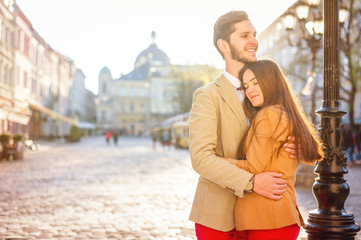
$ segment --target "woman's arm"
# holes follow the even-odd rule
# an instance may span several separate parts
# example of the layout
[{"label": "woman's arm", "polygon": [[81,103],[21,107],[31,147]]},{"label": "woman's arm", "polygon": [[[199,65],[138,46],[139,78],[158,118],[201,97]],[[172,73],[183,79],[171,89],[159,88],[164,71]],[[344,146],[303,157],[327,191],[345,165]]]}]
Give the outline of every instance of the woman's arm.
[{"label": "woman's arm", "polygon": [[287,123],[286,119],[284,119],[280,122],[281,113],[276,108],[270,107],[259,112],[254,121],[248,134],[252,134],[252,136],[248,136],[246,143],[247,147],[246,160],[226,159],[225,160],[245,170],[255,174],[260,173],[265,171],[272,157],[283,142],[287,141],[287,136],[289,135]]}]

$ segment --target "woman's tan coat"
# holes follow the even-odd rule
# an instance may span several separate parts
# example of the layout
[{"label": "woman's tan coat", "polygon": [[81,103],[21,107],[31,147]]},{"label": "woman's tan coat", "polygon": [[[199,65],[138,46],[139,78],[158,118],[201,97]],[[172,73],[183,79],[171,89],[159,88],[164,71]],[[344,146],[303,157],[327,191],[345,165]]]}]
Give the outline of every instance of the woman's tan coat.
[{"label": "woman's tan coat", "polygon": [[234,218],[234,209],[237,198],[237,196],[242,197],[245,186],[252,175],[220,158],[217,155],[228,158],[232,158],[239,159],[239,143],[247,127],[247,121],[240,101],[232,85],[223,74],[206,86],[199,89],[194,93],[193,104],[189,119],[190,141],[189,149],[193,168],[200,175],[196,192],[190,216],[190,220],[208,227],[222,231],[230,231],[235,227]]},{"label": "woman's tan coat", "polygon": [[245,146],[247,160],[241,160],[237,162],[237,166],[254,174],[269,171],[282,173],[282,178],[286,179],[287,183],[286,191],[281,200],[277,201],[266,198],[255,193],[248,194],[243,198],[238,198],[235,211],[236,225],[237,230],[256,229],[273,229],[296,224],[300,227],[303,223],[302,217],[298,209],[296,201],[296,194],[294,186],[298,164],[298,160],[290,158],[286,152],[280,149],[287,140],[288,136],[292,135],[289,128],[288,118],[284,112],[282,116],[281,122],[281,111],[279,107],[273,106],[262,110],[258,113],[247,135]]}]

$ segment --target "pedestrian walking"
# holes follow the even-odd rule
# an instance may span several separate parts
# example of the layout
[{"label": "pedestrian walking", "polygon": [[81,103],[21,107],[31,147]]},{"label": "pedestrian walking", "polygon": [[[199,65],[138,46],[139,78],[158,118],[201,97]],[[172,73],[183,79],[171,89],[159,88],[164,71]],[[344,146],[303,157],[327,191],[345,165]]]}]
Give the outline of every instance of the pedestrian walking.
[{"label": "pedestrian walking", "polygon": [[106,143],[109,144],[110,142],[110,140],[112,136],[112,132],[108,130],[105,134]]},{"label": "pedestrian walking", "polygon": [[157,133],[155,129],[154,128],[151,134],[152,142],[152,146],[153,150],[156,150],[157,138]]},{"label": "pedestrian walking", "polygon": [[357,149],[356,145],[355,136],[350,126],[345,126],[344,134],[343,139],[344,137],[344,146],[346,149],[347,157],[349,166],[352,167],[355,165],[354,153],[358,150],[355,149]]},{"label": "pedestrian walking", "polygon": [[118,134],[119,133],[115,132],[114,131],[113,138],[114,145],[117,145],[118,143]]},{"label": "pedestrian walking", "polygon": [[356,128],[355,135],[356,136],[355,139],[356,139],[357,153],[355,155],[356,164],[361,164],[361,125],[360,125]]},{"label": "pedestrian walking", "polygon": [[162,133],[162,144],[165,148],[169,148],[171,145],[171,138],[170,131],[168,129],[164,129]]}]

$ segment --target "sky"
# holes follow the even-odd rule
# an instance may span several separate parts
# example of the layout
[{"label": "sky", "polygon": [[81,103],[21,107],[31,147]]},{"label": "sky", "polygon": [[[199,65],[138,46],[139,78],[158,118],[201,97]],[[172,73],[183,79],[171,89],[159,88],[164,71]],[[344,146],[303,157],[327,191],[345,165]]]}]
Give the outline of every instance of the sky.
[{"label": "sky", "polygon": [[260,34],[263,30],[292,5],[296,0],[224,0],[218,1],[210,0],[77,0],[17,0],[18,5],[38,33],[53,49],[74,60],[76,66],[82,70],[86,77],[85,86],[94,93],[98,94],[98,77],[100,70],[104,67],[108,67],[114,79],[133,70],[135,59],[141,51],[149,47],[151,40],[151,32],[156,31],[156,45],[167,54],[173,64],[209,64],[219,68],[224,68],[223,60],[213,45],[212,38],[214,24],[218,17],[232,10],[243,10],[247,12],[253,24]]}]

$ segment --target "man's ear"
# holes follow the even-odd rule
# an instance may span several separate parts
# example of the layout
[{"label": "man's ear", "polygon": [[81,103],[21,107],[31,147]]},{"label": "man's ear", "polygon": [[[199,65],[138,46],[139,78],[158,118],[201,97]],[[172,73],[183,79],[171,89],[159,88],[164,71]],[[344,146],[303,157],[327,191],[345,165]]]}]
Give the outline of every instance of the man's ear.
[{"label": "man's ear", "polygon": [[229,44],[228,42],[222,39],[218,39],[217,41],[217,45],[220,50],[223,54],[227,53],[229,50],[230,49]]}]

